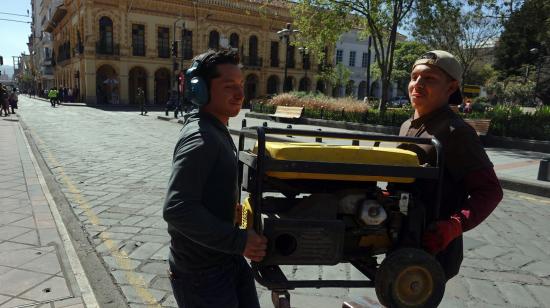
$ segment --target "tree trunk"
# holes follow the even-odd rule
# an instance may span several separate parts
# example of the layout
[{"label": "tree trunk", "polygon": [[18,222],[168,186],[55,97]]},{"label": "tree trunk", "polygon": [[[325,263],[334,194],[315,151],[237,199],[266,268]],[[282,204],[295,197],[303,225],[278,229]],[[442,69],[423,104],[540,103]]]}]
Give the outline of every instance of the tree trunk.
[{"label": "tree trunk", "polygon": [[389,76],[382,76],[381,80],[382,82],[382,90],[381,101],[379,107],[379,112],[381,113],[385,113],[388,99],[388,91],[390,84]]}]

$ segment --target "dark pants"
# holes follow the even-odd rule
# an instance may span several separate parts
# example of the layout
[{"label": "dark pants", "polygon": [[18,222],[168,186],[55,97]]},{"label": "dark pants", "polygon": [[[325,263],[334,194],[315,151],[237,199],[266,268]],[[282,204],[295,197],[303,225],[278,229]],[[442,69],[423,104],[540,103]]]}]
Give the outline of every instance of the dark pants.
[{"label": "dark pants", "polygon": [[171,278],[171,283],[175,298],[180,308],[208,308],[213,307],[236,308],[260,308],[252,272],[250,267],[243,256],[235,256],[231,261],[226,264],[203,270],[189,271],[180,271],[176,270],[172,263],[170,264]]}]

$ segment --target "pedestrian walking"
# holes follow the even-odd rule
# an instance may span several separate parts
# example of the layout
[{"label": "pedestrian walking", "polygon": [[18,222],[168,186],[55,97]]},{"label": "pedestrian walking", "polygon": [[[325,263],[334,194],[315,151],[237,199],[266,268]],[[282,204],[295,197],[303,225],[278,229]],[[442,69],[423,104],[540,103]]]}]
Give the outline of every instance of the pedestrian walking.
[{"label": "pedestrian walking", "polygon": [[52,107],[55,107],[56,103],[57,95],[57,93],[55,86],[53,89],[52,87],[48,93],[48,97],[50,101]]},{"label": "pedestrian walking", "polygon": [[199,107],[198,112],[192,114],[185,123],[174,151],[172,172],[162,215],[167,223],[171,241],[169,261],[171,283],[178,306],[187,308],[204,307],[233,307],[260,308],[252,272],[244,257],[258,262],[265,256],[267,239],[253,231],[239,229],[235,224],[235,214],[239,207],[237,203],[240,191],[238,184],[237,150],[227,128],[229,118],[238,115],[244,99],[243,78],[237,53],[233,51],[207,51],[193,59],[191,68],[186,73],[194,89],[188,92],[193,103]]},{"label": "pedestrian walking", "polygon": [[3,111],[4,112],[4,116],[9,116],[9,93],[7,89],[4,85],[0,85],[0,117]]},{"label": "pedestrian walking", "polygon": [[18,109],[18,99],[17,88],[13,88],[13,91],[10,93],[9,98],[9,105],[11,109],[11,114],[15,114],[15,109]]},{"label": "pedestrian walking", "polygon": [[67,91],[68,100],[71,102],[74,102],[73,93],[73,92],[72,88],[68,88]]},{"label": "pedestrian walking", "polygon": [[[461,117],[451,110],[450,105],[462,104],[462,96],[460,91],[463,69],[453,55],[445,51],[435,50],[424,54],[414,63],[408,87],[409,96],[415,112],[412,118],[403,123],[400,129],[400,136],[410,136],[428,138],[437,138],[442,145],[444,162],[443,192],[439,217],[433,217],[434,224],[428,227],[423,237],[423,244],[427,251],[431,252],[441,264],[448,280],[458,274],[463,257],[463,244],[462,233],[474,228],[486,219],[496,207],[503,197],[502,189],[493,169],[493,165],[489,159],[474,129],[463,121]],[[428,145],[403,144],[398,147],[416,152],[421,164],[427,163],[433,166],[436,164],[436,152],[434,146]],[[412,186],[421,193],[420,200],[428,208],[433,208],[437,185],[432,182],[417,180]]]},{"label": "pedestrian walking", "polygon": [[148,111],[146,108],[145,101],[145,95],[144,90],[140,87],[138,87],[136,93],[136,98],[137,102],[140,107],[141,115],[147,115]]}]

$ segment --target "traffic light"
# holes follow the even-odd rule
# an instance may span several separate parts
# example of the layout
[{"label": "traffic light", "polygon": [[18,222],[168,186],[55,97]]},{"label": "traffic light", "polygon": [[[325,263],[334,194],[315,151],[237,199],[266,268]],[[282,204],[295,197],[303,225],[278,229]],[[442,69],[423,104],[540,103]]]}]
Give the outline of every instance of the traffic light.
[{"label": "traffic light", "polygon": [[3,65],[3,58],[4,57],[0,56],[0,66]]},{"label": "traffic light", "polygon": [[172,56],[177,57],[178,54],[178,50],[177,41],[173,41],[172,43],[171,50]]}]

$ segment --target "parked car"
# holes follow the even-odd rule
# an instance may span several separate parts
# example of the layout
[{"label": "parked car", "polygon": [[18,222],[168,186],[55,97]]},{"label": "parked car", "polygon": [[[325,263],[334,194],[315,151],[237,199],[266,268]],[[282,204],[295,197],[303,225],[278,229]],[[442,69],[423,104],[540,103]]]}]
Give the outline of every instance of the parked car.
[{"label": "parked car", "polygon": [[410,101],[408,96],[396,96],[398,97],[394,97],[389,100],[389,106],[392,107],[397,107],[399,108],[407,105],[411,102]]}]

